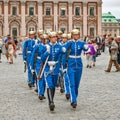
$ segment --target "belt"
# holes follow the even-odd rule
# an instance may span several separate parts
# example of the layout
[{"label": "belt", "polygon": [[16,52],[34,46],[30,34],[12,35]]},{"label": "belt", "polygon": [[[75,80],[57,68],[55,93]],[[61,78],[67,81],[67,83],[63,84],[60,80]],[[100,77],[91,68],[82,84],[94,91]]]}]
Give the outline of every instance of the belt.
[{"label": "belt", "polygon": [[41,59],[42,58],[38,56],[37,59]]},{"label": "belt", "polygon": [[75,56],[69,55],[69,58],[81,58],[81,56]]},{"label": "belt", "polygon": [[27,51],[27,53],[31,53],[31,51]]}]

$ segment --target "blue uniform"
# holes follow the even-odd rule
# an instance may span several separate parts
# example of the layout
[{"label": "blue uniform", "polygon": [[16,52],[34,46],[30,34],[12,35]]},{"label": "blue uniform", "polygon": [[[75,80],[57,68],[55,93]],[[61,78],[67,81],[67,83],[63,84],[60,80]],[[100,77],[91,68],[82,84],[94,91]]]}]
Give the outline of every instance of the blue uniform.
[{"label": "blue uniform", "polygon": [[49,66],[47,62],[47,64],[45,70],[45,77],[47,85],[48,88],[53,89],[57,86],[58,78],[59,71],[59,67],[60,63],[59,65],[60,60],[59,62],[60,58],[59,60],[61,54],[64,52],[61,46],[57,43],[53,44],[51,43],[47,44],[50,46],[50,53],[48,54],[49,53],[45,54],[49,56],[49,57],[48,61],[53,61],[57,62],[56,65],[55,65],[53,70],[51,72],[50,70],[50,66]]},{"label": "blue uniform", "polygon": [[79,40],[75,41],[76,40],[72,40],[68,42],[66,46],[67,50],[70,49],[70,53],[68,59],[68,69],[67,73],[68,71],[68,76],[70,88],[71,99],[71,103],[75,103],[77,102],[78,90],[81,78],[83,65],[82,62],[81,56],[82,50],[86,50],[85,51],[89,49],[86,47],[85,43]]},{"label": "blue uniform", "polygon": [[28,74],[28,85],[29,83],[33,85],[34,85],[35,81],[35,79],[31,72],[30,66],[31,56],[34,48],[35,42],[35,40],[33,39],[29,39],[24,42],[23,53],[23,60],[27,62]]},{"label": "blue uniform", "polygon": [[[64,86],[65,94],[70,94],[69,85],[68,78],[68,74],[69,73],[65,72],[63,77],[64,79]],[[67,63],[66,58],[67,56],[67,52],[61,56],[61,60],[62,68],[63,71],[62,72],[66,69],[67,71]],[[68,43],[66,42],[67,43],[62,43],[61,41],[61,45],[64,46]]]},{"label": "blue uniform", "polygon": [[[38,75],[40,71],[41,65],[43,61],[42,57],[43,57],[44,54],[42,54],[46,51],[46,47],[40,43],[39,45],[36,45],[33,51],[31,59],[31,68],[32,70],[35,69],[35,72],[37,76],[38,76]],[[44,96],[45,90],[45,84],[44,75],[43,75],[41,80],[39,80],[37,81],[38,91],[38,95],[41,96],[39,95]]]}]

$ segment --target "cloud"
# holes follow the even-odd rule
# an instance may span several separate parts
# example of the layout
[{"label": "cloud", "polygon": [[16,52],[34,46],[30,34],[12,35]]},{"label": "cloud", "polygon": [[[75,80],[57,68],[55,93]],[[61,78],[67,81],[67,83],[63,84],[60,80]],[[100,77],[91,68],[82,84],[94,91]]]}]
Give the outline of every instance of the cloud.
[{"label": "cloud", "polygon": [[120,18],[120,0],[103,0],[103,2],[102,9],[103,13],[111,12],[116,18]]}]

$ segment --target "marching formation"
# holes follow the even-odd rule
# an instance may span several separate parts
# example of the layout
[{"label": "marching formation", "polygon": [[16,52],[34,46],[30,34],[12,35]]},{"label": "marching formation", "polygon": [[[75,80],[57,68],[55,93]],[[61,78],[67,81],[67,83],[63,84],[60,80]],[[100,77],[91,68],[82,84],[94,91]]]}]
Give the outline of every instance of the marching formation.
[{"label": "marching formation", "polygon": [[78,90],[79,87],[82,74],[82,70],[83,66],[81,57],[82,51],[89,51],[88,45],[84,42],[79,39],[80,37],[80,33],[78,29],[73,29],[71,34],[64,34],[60,31],[57,33],[53,31],[48,34],[43,34],[43,30],[39,30],[37,39],[35,39],[35,32],[30,30],[29,35],[29,39],[24,42],[23,53],[23,57],[24,63],[27,67],[28,71],[28,79],[27,81],[30,88],[34,87],[36,82],[36,90],[35,90],[38,94],[38,98],[41,100],[45,99],[45,89],[47,92],[49,107],[50,111],[54,111],[55,105],[54,100],[55,90],[58,86],[61,88],[60,91],[62,94],[64,91],[67,100],[71,99],[70,100],[70,103],[73,108],[76,108],[77,104]]},{"label": "marching formation", "polygon": [[61,31],[57,32],[53,31],[45,34],[43,30],[39,30],[37,34],[37,36],[34,30],[29,32],[29,37],[24,38],[24,42],[21,38],[19,41],[19,43],[15,37],[13,38],[9,35],[3,41],[1,36],[0,39],[0,63],[2,63],[1,57],[1,53],[5,55],[7,59],[7,61],[11,64],[13,64],[13,55],[16,59],[17,56],[16,51],[19,50],[22,52],[18,55],[23,55],[24,67],[24,72],[28,72],[27,82],[30,89],[36,86],[35,91],[38,95],[38,97],[41,101],[45,99],[46,99],[45,94],[45,90],[47,93],[48,103],[50,111],[54,111],[55,107],[54,99],[56,88],[56,87],[60,87],[60,92],[65,94],[65,98],[69,101],[72,108],[76,108],[77,106],[78,91],[80,84],[82,74],[83,66],[82,60],[81,56],[82,54],[86,56],[86,67],[89,69],[96,66],[96,58],[101,55],[103,51],[106,55],[106,52],[110,54],[110,59],[108,67],[105,71],[106,72],[110,72],[113,62],[116,69],[115,73],[120,71],[120,37],[115,38],[105,35],[101,39],[98,35],[94,40],[90,36],[86,36],[84,40],[80,39],[80,31],[77,29],[73,29],[71,33],[67,34],[61,32]]}]

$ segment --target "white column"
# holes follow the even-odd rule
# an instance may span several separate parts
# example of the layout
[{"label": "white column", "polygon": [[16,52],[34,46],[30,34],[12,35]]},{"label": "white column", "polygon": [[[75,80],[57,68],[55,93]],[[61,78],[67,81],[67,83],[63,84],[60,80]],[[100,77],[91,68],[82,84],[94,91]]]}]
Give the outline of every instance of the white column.
[{"label": "white column", "polygon": [[117,31],[117,36],[120,36],[120,28],[118,28]]},{"label": "white column", "polygon": [[25,17],[25,2],[23,2],[25,1],[21,2],[21,36],[24,37],[26,36],[26,30]]},{"label": "white column", "polygon": [[83,35],[86,36],[87,34],[87,3],[85,1],[83,4]]},{"label": "white column", "polygon": [[38,30],[41,29],[43,29],[43,20],[42,7],[42,2],[39,1],[38,6]]},{"label": "white column", "polygon": [[70,2],[69,5],[69,32],[71,32],[73,28],[72,26],[73,26],[72,13],[72,2]]},{"label": "white column", "polygon": [[55,2],[54,5],[54,30],[57,31],[58,31],[58,13],[57,15],[58,11],[58,6],[57,8],[58,4],[58,3]]},{"label": "white column", "polygon": [[101,8],[102,3],[100,3],[102,2],[98,3],[98,35],[101,36],[102,34],[102,6]]},{"label": "white column", "polygon": [[9,29],[8,16],[8,1],[6,0],[4,3],[4,36],[6,36],[11,33],[9,33]]}]

